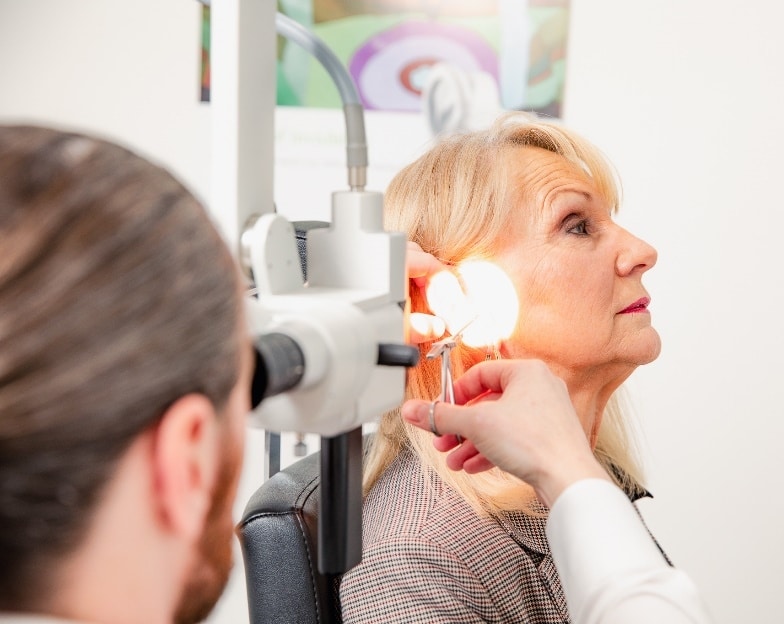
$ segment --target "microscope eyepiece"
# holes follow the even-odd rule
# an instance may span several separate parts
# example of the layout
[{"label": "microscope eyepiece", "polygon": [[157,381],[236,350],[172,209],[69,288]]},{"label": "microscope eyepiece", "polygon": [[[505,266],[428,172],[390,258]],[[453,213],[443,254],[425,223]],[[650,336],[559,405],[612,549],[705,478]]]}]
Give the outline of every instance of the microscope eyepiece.
[{"label": "microscope eyepiece", "polygon": [[255,344],[256,360],[251,389],[251,405],[254,410],[263,399],[282,393],[295,387],[302,379],[305,373],[305,361],[303,351],[294,339],[284,333],[267,333],[257,337]]}]

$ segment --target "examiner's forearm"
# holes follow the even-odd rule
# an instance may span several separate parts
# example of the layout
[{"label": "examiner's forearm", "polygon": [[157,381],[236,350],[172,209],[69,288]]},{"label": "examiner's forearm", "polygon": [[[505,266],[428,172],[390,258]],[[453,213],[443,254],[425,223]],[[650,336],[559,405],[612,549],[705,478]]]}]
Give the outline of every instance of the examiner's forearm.
[{"label": "examiner's forearm", "polygon": [[609,482],[601,479],[584,479],[570,486],[561,494],[552,507],[546,530],[555,564],[559,572],[573,622],[577,624],[642,624],[666,622],[670,624],[707,624],[710,619],[694,585],[686,574],[668,565],[642,523],[634,507],[622,491]]}]

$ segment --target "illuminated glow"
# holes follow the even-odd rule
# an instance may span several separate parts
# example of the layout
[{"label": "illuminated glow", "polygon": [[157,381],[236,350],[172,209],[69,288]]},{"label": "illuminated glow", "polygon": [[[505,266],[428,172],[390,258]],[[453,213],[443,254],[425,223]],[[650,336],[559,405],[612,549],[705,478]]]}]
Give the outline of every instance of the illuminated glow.
[{"label": "illuminated glow", "polygon": [[427,300],[431,310],[437,317],[443,319],[450,334],[454,334],[470,322],[476,315],[456,276],[452,272],[443,271],[430,278],[426,292]]},{"label": "illuminated glow", "polygon": [[462,333],[462,340],[468,346],[479,347],[496,345],[502,340],[510,336],[516,326],[519,309],[519,301],[514,287],[508,275],[496,265],[486,261],[471,261],[460,264],[457,269],[461,281],[452,273],[442,272],[432,278],[427,289],[427,299],[433,313],[445,320],[448,330],[453,334],[469,324]]}]

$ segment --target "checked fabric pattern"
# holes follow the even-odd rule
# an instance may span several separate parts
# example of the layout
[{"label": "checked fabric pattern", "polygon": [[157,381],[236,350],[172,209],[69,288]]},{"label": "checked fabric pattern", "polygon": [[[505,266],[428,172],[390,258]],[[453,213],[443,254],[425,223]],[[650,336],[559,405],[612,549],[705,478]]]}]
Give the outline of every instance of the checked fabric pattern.
[{"label": "checked fabric pattern", "polygon": [[406,450],[396,459],[367,497],[364,508],[362,562],[344,575],[340,587],[343,621],[349,623],[380,623],[387,622],[549,624],[570,622],[566,602],[545,535],[546,508],[539,506],[543,517],[534,517],[521,513],[507,513],[497,518],[480,517],[435,474],[426,473],[415,454]]}]

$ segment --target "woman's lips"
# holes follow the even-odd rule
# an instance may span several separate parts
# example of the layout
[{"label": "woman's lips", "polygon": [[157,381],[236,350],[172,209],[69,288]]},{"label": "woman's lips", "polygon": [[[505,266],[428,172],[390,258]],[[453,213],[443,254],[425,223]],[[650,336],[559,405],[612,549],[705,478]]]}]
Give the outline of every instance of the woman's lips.
[{"label": "woman's lips", "polygon": [[646,313],[648,312],[647,308],[650,302],[650,298],[644,297],[639,299],[624,309],[619,312],[619,314],[642,313]]}]

